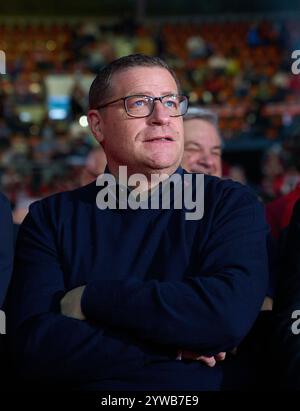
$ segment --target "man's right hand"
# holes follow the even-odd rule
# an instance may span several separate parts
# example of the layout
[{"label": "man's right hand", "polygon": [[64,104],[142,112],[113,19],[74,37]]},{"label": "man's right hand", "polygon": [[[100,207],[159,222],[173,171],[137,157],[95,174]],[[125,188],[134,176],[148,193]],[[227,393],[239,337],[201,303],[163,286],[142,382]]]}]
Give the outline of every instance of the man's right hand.
[{"label": "man's right hand", "polygon": [[200,355],[194,352],[190,351],[182,350],[183,351],[179,351],[178,357],[182,360],[189,360],[200,361],[204,362],[207,366],[212,367],[216,366],[217,361],[222,361],[226,358],[226,354],[225,352],[221,352],[213,356],[208,356]]}]

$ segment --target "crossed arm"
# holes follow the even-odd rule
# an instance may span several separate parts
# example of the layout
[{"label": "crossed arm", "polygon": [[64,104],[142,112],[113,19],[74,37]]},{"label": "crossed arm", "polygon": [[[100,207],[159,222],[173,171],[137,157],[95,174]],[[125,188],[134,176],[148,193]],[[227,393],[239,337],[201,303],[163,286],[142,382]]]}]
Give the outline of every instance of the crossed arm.
[{"label": "crossed arm", "polygon": [[[87,319],[83,314],[81,308],[81,300],[83,293],[85,289],[85,286],[81,286],[73,289],[66,293],[62,299],[60,303],[61,313],[67,317],[83,321]],[[178,350],[177,360],[192,360],[201,361],[210,367],[215,366],[217,361],[223,361],[226,356],[226,352],[221,352],[216,354],[212,356],[205,356],[195,352],[184,350]]]},{"label": "crossed arm", "polygon": [[[266,289],[268,279],[265,240],[266,231],[261,206],[252,199],[248,204],[233,210],[227,219],[217,222],[217,229],[211,234],[202,260],[201,275],[187,278],[180,282],[170,282],[144,281],[133,279],[111,281],[98,279],[86,285],[68,292],[61,301],[61,308],[64,315],[82,320],[86,318],[101,323],[105,323],[139,336],[141,335],[150,342],[176,346],[181,353],[182,358],[203,359],[209,365],[214,365],[216,360],[224,358],[224,352],[233,350],[247,333],[259,312]],[[265,301],[263,309],[268,308],[269,301]],[[230,229],[237,226],[234,232]]]},{"label": "crossed arm", "polygon": [[[207,364],[214,364],[215,359],[222,359],[225,352],[234,348],[248,332],[256,318],[266,291],[268,278],[265,241],[266,229],[261,206],[252,197],[244,200],[242,205],[232,207],[227,219],[216,221],[216,228],[209,238],[198,274],[177,282],[142,281],[133,278],[125,280],[104,280],[100,278],[73,290],[67,289],[52,228],[48,226],[50,218],[45,204],[37,203],[33,206],[21,229],[17,249],[17,263],[11,303],[12,315],[11,325],[15,351],[21,374],[71,379],[90,378],[109,378],[123,362],[137,368],[143,364],[147,356],[176,359],[176,353],[181,349],[184,359],[191,355],[195,359],[208,358]],[[233,232],[232,221],[239,228]]]}]

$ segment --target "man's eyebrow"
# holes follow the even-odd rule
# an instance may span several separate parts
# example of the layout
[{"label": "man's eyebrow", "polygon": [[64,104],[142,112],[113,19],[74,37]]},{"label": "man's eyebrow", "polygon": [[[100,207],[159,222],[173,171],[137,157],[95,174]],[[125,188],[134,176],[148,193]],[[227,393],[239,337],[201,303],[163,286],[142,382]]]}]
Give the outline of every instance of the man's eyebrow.
[{"label": "man's eyebrow", "polygon": [[[127,96],[134,95],[144,95],[148,96],[155,97],[154,93],[153,92],[148,90],[149,91],[132,91],[127,93]],[[167,91],[162,93],[161,92],[160,96],[171,95],[178,95],[178,92],[171,91]]]},{"label": "man's eyebrow", "polygon": [[[200,148],[204,148],[205,146],[205,144],[202,144],[198,142],[194,142],[190,141],[191,142],[186,142],[184,146],[186,147],[184,148],[191,146],[196,146]],[[211,147],[211,150],[216,150],[214,149],[222,150],[222,145],[216,145]]]},{"label": "man's eyebrow", "polygon": [[203,145],[197,142],[195,142],[189,141],[191,142],[186,142],[185,145],[185,147],[194,146],[198,146],[196,147],[202,148],[203,146]]}]

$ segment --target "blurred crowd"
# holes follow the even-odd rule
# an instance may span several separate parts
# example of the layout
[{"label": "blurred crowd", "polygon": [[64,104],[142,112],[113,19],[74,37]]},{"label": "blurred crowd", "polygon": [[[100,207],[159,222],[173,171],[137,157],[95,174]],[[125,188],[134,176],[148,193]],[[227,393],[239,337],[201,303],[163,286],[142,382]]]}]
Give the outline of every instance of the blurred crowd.
[{"label": "blurred crowd", "polygon": [[[300,75],[294,75],[291,70],[293,50],[300,49],[300,28],[294,20],[280,21],[263,20],[251,21],[225,21],[163,24],[157,21],[142,27],[129,18],[117,24],[99,24],[93,20],[81,23],[5,24],[0,25],[0,49],[6,52],[6,75],[0,75],[0,188],[9,198],[14,208],[14,221],[21,221],[29,203],[36,199],[62,190],[71,189],[92,181],[105,168],[105,157],[101,147],[97,146],[86,124],[85,116],[88,106],[87,93],[77,80],[86,75],[92,76],[104,65],[116,58],[135,52],[161,56],[176,70],[184,91],[192,103],[213,109],[219,116],[221,133],[224,143],[232,141],[265,139],[273,144],[256,167],[261,167],[263,177],[258,190],[264,200],[269,201],[289,192],[299,183],[299,173],[289,155],[288,142],[290,135],[300,134]],[[48,75],[72,75],[76,80],[70,92],[70,112],[64,120],[51,119],[47,105],[47,88],[45,82]],[[224,174],[247,184],[244,169],[224,164]],[[41,111],[38,119],[26,118],[26,110],[29,106]]]}]

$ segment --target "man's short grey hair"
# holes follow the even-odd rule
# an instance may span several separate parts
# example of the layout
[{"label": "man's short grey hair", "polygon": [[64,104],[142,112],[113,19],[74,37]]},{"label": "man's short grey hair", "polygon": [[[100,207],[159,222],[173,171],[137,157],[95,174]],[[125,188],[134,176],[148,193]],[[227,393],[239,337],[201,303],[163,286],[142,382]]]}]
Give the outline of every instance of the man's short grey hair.
[{"label": "man's short grey hair", "polygon": [[217,133],[221,141],[222,147],[223,149],[224,144],[221,133],[219,127],[219,119],[217,113],[209,109],[203,108],[196,106],[191,106],[193,107],[189,107],[187,113],[184,115],[183,120],[186,121],[196,119],[207,121],[210,124],[215,127]]},{"label": "man's short grey hair", "polygon": [[180,83],[173,69],[163,60],[158,57],[155,57],[142,54],[135,54],[131,55],[125,56],[113,61],[101,69],[92,83],[89,93],[89,109],[97,109],[98,106],[106,102],[109,97],[111,97],[112,89],[112,78],[115,73],[138,67],[149,67],[162,68],[167,70],[175,80],[179,95],[181,92]]},{"label": "man's short grey hair", "polygon": [[218,131],[219,133],[219,126],[218,115],[214,112],[212,110],[194,106],[190,107],[185,115],[184,114],[183,120],[185,121],[194,119],[198,119],[206,121],[213,125]]}]

